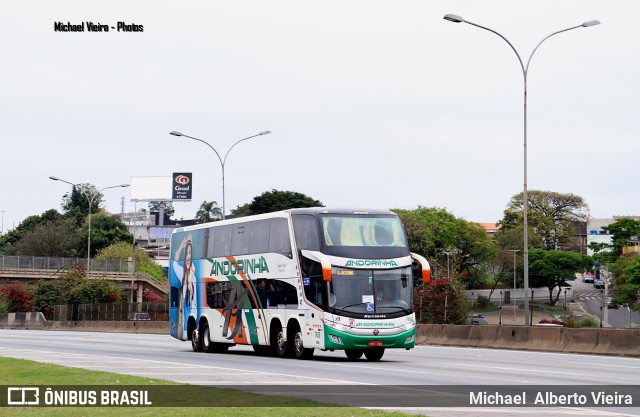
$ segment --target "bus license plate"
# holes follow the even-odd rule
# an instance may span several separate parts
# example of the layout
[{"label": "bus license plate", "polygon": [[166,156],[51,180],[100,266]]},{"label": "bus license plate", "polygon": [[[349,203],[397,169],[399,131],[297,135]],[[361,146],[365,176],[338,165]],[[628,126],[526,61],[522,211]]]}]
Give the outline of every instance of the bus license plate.
[{"label": "bus license plate", "polygon": [[377,347],[382,347],[383,345],[383,341],[379,340],[370,340],[372,341],[368,341],[368,346]]}]

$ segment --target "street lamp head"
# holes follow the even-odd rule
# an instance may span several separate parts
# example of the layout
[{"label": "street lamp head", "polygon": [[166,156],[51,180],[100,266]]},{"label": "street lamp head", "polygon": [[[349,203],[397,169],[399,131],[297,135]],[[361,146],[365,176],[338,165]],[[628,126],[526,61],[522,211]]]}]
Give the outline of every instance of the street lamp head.
[{"label": "street lamp head", "polygon": [[588,27],[598,25],[601,23],[599,20],[590,20],[592,21],[587,21],[582,24],[582,27]]},{"label": "street lamp head", "polygon": [[119,185],[119,187],[128,187],[131,185],[127,184],[123,184]]},{"label": "street lamp head", "polygon": [[173,131],[172,132],[171,130],[170,135],[177,136],[183,136],[181,132]]},{"label": "street lamp head", "polygon": [[464,19],[461,17],[457,15],[451,14],[446,14],[443,19],[456,23],[464,22]]},{"label": "street lamp head", "polygon": [[267,135],[271,133],[271,131],[262,131],[264,132],[260,132],[259,135]]},{"label": "street lamp head", "polygon": [[57,181],[61,180],[59,178],[54,176],[50,176],[49,179],[56,181]]}]

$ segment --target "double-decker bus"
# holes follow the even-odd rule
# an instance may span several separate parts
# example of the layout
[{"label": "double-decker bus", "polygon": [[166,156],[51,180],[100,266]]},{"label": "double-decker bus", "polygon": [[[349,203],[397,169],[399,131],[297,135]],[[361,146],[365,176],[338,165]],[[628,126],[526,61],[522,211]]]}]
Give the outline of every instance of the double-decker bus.
[{"label": "double-decker bus", "polygon": [[430,280],[430,265],[424,257],[410,253],[405,233],[397,214],[384,210],[358,210],[315,208],[303,208],[226,220],[176,229],[172,235],[170,269],[170,333],[174,338],[191,342],[193,350],[222,353],[235,345],[252,345],[256,352],[303,359],[311,357],[315,350],[344,350],[349,359],[358,359],[364,355],[370,361],[380,360],[387,348],[414,348],[416,321],[413,309],[413,290],[416,282]]}]

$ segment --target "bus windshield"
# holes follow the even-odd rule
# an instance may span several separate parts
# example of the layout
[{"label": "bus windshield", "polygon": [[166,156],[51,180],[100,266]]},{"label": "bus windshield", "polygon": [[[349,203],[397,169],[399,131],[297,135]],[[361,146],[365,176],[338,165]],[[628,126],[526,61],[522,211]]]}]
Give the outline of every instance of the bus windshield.
[{"label": "bus windshield", "polygon": [[411,268],[407,267],[390,270],[357,270],[334,267],[329,296],[329,306],[339,312],[367,314],[382,314],[403,313],[407,314],[412,311],[413,295],[412,291],[413,283]]},{"label": "bus windshield", "polygon": [[407,245],[400,220],[396,217],[369,216],[335,215],[322,215],[323,240],[326,247],[339,246],[366,247],[406,247]]}]

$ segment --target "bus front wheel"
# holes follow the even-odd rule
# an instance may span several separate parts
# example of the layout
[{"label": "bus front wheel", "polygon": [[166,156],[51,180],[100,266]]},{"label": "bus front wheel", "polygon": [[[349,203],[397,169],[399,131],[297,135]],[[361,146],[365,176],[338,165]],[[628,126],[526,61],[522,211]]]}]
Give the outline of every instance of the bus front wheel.
[{"label": "bus front wheel", "polygon": [[362,356],[364,352],[362,349],[345,349],[345,353],[348,359],[352,360],[356,360],[362,357]]},{"label": "bus front wheel", "polygon": [[385,348],[380,348],[382,349],[377,349],[365,350],[364,353],[365,357],[370,361],[377,361],[381,359],[384,354]]}]

